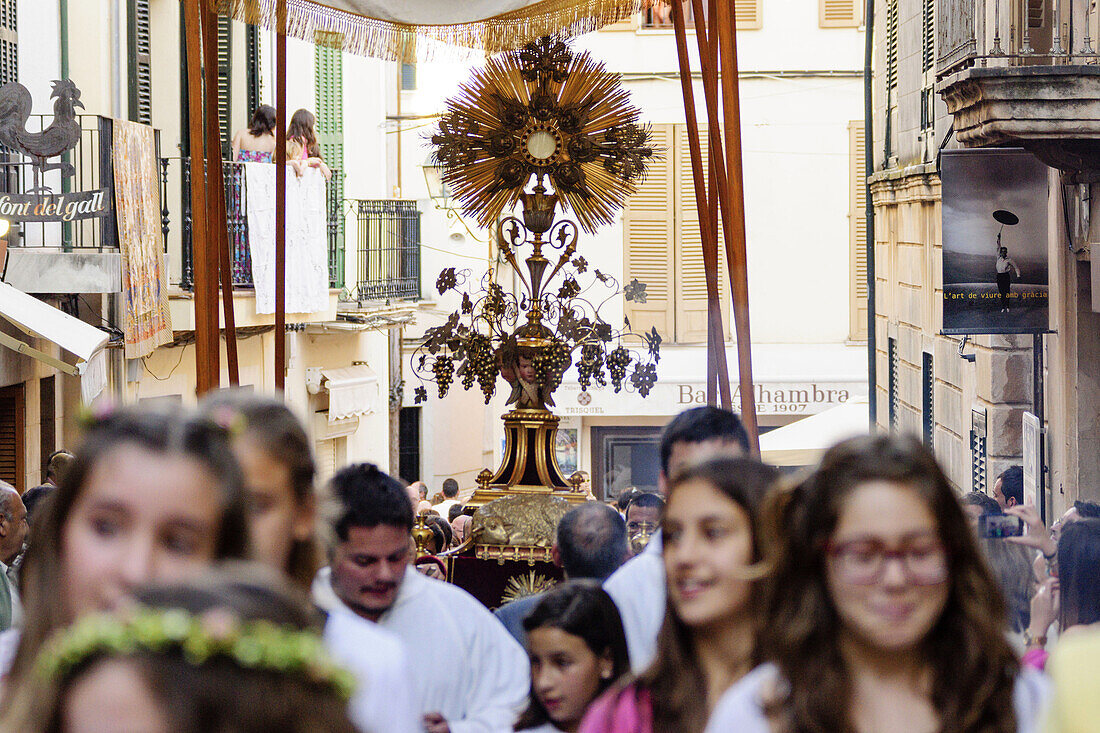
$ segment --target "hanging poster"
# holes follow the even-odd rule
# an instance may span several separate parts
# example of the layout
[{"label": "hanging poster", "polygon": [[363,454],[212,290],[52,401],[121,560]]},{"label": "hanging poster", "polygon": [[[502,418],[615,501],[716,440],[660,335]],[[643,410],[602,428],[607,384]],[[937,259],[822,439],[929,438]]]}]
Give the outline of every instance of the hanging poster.
[{"label": "hanging poster", "polygon": [[1048,330],[1047,208],[1049,168],[1023,149],[944,150],[941,162],[942,205],[943,333],[952,334],[1036,333]]}]

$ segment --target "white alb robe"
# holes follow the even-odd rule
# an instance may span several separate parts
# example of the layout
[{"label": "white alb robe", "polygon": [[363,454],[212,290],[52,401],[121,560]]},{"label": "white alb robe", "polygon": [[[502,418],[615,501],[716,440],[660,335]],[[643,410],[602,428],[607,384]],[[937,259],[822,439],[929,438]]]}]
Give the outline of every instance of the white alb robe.
[{"label": "white alb robe", "polygon": [[[457,586],[427,577],[409,566],[394,603],[378,620],[378,625],[398,637],[403,643],[415,676],[412,689],[417,714],[439,713],[447,720],[451,733],[511,733],[516,719],[526,704],[530,687],[530,671],[526,653],[507,631],[480,602]],[[332,591],[330,569],[323,568],[314,584],[314,601],[323,607],[338,601]],[[455,659],[462,663],[457,669],[454,664]]]},{"label": "white alb robe", "polygon": [[638,674],[647,668],[655,657],[657,636],[663,622],[666,608],[666,582],[662,552],[661,532],[657,532],[651,538],[643,552],[630,560],[612,574],[604,583],[604,588],[614,601],[621,615],[633,673]]},{"label": "white alb robe", "polygon": [[349,703],[349,716],[357,728],[365,733],[384,731],[395,733],[420,733],[422,727],[412,696],[413,677],[404,645],[398,638],[371,622],[356,615],[341,604],[327,609],[328,616],[323,631],[323,642],[331,657],[355,675],[358,685]]}]

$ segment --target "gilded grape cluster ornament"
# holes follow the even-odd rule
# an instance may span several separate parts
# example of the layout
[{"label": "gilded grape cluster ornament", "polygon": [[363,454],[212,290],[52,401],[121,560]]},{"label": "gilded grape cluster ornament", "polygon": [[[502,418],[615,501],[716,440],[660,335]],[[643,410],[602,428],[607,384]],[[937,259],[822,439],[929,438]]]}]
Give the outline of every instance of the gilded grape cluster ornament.
[{"label": "gilded grape cluster ornament", "polygon": [[[661,339],[655,328],[644,334],[632,334],[628,321],[616,329],[601,314],[602,306],[621,295],[628,301],[646,302],[646,285],[634,279],[623,288],[613,276],[593,268],[576,252],[580,230],[591,232],[610,222],[645,174],[647,162],[658,154],[618,78],[585,53],[576,54],[559,39],[546,38],[491,60],[447,104],[447,111],[431,139],[443,179],[467,213],[495,232],[500,256],[512,268],[522,286],[518,294],[502,289],[492,268],[474,288],[468,271],[445,268],[435,282],[439,294],[460,293],[462,305],[441,325],[428,329],[412,364],[416,377],[435,383],[439,397],[446,396],[455,379],[468,391],[477,383],[488,404],[501,376],[511,387],[508,403],[521,410],[546,410],[567,371],[575,365],[581,389],[609,385],[618,393],[628,384],[645,398],[656,381]],[[556,218],[559,207],[575,215],[576,221]],[[428,399],[427,389],[415,389],[416,403]],[[523,208],[520,216],[508,215],[517,205]]]}]

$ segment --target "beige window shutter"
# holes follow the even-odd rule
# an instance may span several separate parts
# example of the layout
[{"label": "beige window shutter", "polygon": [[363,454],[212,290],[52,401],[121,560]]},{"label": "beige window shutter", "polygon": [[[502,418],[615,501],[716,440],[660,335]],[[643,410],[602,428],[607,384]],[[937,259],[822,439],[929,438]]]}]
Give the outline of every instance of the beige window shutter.
[{"label": "beige window shutter", "polygon": [[[707,339],[707,288],[691,159],[686,125],[676,125],[676,211],[678,216],[676,258],[676,343],[704,343]],[[724,338],[730,340],[730,290],[720,219],[719,240],[719,294],[722,310]],[[704,172],[709,164],[709,140],[706,126],[701,126],[700,133]]]},{"label": "beige window shutter", "polygon": [[762,0],[734,0],[735,24],[737,30],[754,30],[762,28]]},{"label": "beige window shutter", "polygon": [[315,449],[318,482],[325,482],[333,476],[337,468],[336,451],[336,439],[328,439],[316,442]]},{"label": "beige window shutter", "polygon": [[850,340],[867,340],[867,315],[868,275],[865,243],[866,231],[866,210],[864,124],[863,120],[849,121],[849,172],[850,204],[849,219],[850,253]]},{"label": "beige window shutter", "polygon": [[862,5],[860,0],[819,0],[819,25],[823,28],[850,27],[858,27],[862,21]]},{"label": "beige window shutter", "polygon": [[673,256],[675,239],[673,199],[674,185],[673,125],[652,125],[653,146],[663,153],[651,162],[645,179],[627,202],[624,212],[625,263],[623,287],[634,278],[646,284],[646,303],[624,301],[625,313],[635,333],[644,333],[655,327],[664,340],[670,340],[674,333],[674,260]]}]

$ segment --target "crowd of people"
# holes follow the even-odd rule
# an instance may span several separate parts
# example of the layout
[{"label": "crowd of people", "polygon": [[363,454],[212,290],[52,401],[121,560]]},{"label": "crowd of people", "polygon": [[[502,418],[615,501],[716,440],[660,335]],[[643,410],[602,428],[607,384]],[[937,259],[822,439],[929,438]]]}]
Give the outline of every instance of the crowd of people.
[{"label": "crowd of people", "polygon": [[[573,507],[558,523],[552,554],[566,579],[548,590],[490,610],[459,587],[435,577],[446,565],[416,562],[467,542],[469,528],[457,481],[447,480],[433,503],[424,484],[407,485],[369,463],[348,464],[318,488],[311,443],[301,423],[280,400],[226,390],[204,399],[196,411],[107,410],[89,419],[81,445],[50,458],[46,484],[25,495],[0,486],[0,730],[21,733],[299,732],[563,733],[1072,732],[1100,730],[1100,522],[1100,505],[1079,501],[1048,529],[1024,497],[1018,469],[999,475],[991,494],[957,494],[928,450],[911,437],[865,436],[839,443],[806,475],[785,475],[749,456],[748,438],[735,414],[712,407],[693,408],[672,419],[661,437],[659,495],[633,492],[619,505],[592,501]],[[1010,538],[984,530],[1015,517],[1025,530]],[[412,536],[420,513],[432,536],[418,554]],[[639,553],[629,539],[649,538]]]}]

